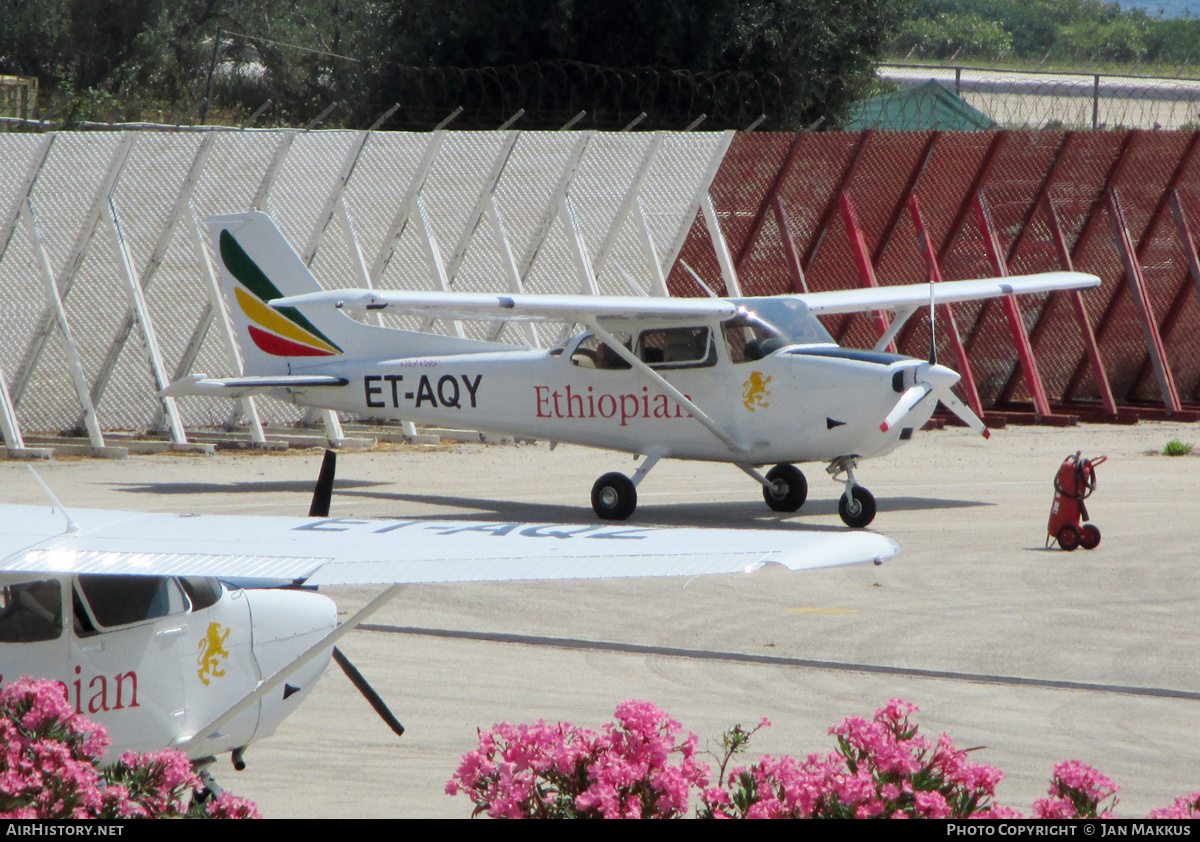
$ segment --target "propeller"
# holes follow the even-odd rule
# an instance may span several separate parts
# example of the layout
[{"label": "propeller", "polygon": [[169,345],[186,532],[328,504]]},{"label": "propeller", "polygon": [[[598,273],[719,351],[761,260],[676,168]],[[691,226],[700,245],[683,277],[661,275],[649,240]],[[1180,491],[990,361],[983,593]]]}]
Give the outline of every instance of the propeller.
[{"label": "propeller", "polygon": [[961,379],[958,373],[947,367],[934,363],[921,363],[914,368],[914,385],[902,393],[898,401],[880,425],[881,432],[887,432],[895,427],[914,408],[931,393],[966,425],[986,438],[990,437],[990,432],[979,417],[953,394],[952,387]]},{"label": "propeller", "polygon": [[338,648],[334,646],[333,653],[334,659],[349,679],[394,733],[398,736],[402,736],[405,730],[403,726],[392,713],[380,696],[374,690],[358,670]]},{"label": "propeller", "polygon": [[962,378],[958,373],[937,363],[935,286],[932,279],[930,283],[929,316],[930,347],[928,362],[918,365],[914,371],[914,385],[905,391],[880,425],[881,432],[887,432],[892,429],[914,408],[931,393],[967,426],[985,438],[990,438],[990,432],[979,417],[953,394],[952,387]]},{"label": "propeller", "polygon": [[[394,733],[398,736],[402,736],[405,728],[392,713],[386,704],[361,673],[338,648],[334,647],[333,658],[354,685]],[[325,452],[319,476],[315,486],[309,513],[309,517],[328,517],[329,513],[336,468],[336,452],[328,448]]]},{"label": "propeller", "polygon": [[330,508],[336,464],[336,452],[331,449],[326,449],[318,479],[315,486],[308,517],[328,517]]}]

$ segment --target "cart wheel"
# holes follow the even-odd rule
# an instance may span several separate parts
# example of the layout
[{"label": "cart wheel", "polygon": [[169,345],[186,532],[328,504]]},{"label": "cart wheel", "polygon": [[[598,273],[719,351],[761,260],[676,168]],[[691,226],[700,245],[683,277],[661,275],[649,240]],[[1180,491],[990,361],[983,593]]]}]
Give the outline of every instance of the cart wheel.
[{"label": "cart wheel", "polygon": [[1057,532],[1057,539],[1061,548],[1066,551],[1074,551],[1080,545],[1081,537],[1079,529],[1072,525],[1065,525]]},{"label": "cart wheel", "polygon": [[1101,538],[1101,533],[1098,527],[1092,524],[1082,526],[1079,543],[1085,549],[1090,550],[1095,548],[1100,544]]}]

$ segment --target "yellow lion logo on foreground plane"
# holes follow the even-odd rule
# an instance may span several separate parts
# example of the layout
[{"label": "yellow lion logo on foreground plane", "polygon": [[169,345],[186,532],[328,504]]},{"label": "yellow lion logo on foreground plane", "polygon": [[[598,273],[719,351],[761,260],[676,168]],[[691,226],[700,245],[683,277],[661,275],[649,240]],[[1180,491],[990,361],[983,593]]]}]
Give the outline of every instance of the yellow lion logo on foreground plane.
[{"label": "yellow lion logo on foreground plane", "polygon": [[198,674],[200,679],[206,686],[210,684],[210,677],[221,677],[225,675],[225,671],[219,668],[221,658],[226,658],[230,655],[223,645],[230,634],[230,630],[226,628],[223,632],[219,623],[211,622],[208,627],[205,637],[197,643],[200,654],[197,661],[199,667]]}]

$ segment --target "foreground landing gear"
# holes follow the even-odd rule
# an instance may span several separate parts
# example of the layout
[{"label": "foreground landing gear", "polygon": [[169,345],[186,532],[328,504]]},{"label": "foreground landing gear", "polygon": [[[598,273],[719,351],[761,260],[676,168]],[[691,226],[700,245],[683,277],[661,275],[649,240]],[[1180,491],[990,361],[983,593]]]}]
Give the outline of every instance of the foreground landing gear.
[{"label": "foreground landing gear", "polygon": [[593,486],[591,497],[594,512],[601,518],[607,520],[627,520],[637,507],[637,496],[636,487],[661,457],[656,454],[648,454],[631,479],[618,472],[610,472],[600,477]]},{"label": "foreground landing gear", "polygon": [[802,472],[792,464],[780,463],[765,474],[769,484],[763,484],[763,498],[771,509],[778,512],[794,512],[801,508],[807,498],[807,482]]},{"label": "foreground landing gear", "polygon": [[[846,487],[842,496],[839,500],[839,515],[845,524],[853,528],[864,528],[872,522],[876,513],[875,499],[869,491],[856,483],[853,472],[859,458],[855,456],[845,456],[833,461],[826,470],[836,481],[845,483]],[[845,480],[839,480],[838,475],[843,473],[847,475]]]}]

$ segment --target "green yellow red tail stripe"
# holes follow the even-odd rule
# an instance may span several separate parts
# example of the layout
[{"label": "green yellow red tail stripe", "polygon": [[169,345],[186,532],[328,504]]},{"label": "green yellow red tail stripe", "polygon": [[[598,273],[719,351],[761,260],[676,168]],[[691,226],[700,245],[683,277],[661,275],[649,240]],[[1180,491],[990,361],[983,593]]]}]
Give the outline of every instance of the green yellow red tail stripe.
[{"label": "green yellow red tail stripe", "polygon": [[228,230],[223,230],[218,238],[222,261],[231,274],[245,289],[235,288],[235,299],[241,310],[253,324],[248,326],[249,335],[258,349],[275,356],[334,356],[343,353],[342,349],[314,325],[294,307],[275,309],[265,303],[284,296],[244,250]]}]

